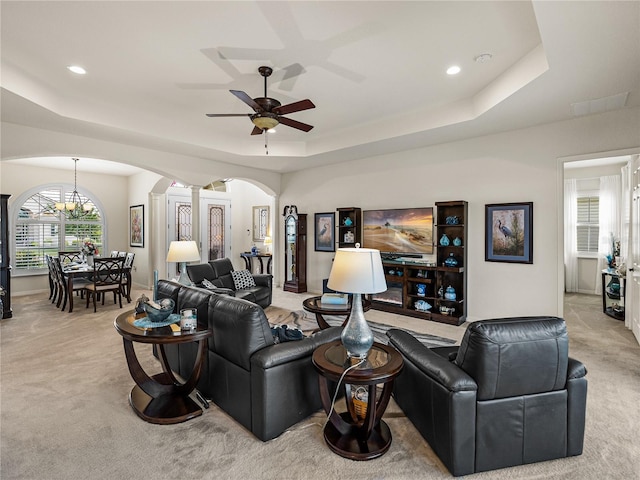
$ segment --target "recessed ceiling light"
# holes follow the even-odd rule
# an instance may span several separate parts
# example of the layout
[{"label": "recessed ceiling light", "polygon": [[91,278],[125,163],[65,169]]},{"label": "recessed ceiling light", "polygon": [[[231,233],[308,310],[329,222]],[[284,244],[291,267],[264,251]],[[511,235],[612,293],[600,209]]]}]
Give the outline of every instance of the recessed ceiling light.
[{"label": "recessed ceiling light", "polygon": [[85,69],[83,67],[75,65],[71,65],[66,67],[72,72],[81,75],[83,75],[87,73]]},{"label": "recessed ceiling light", "polygon": [[454,65],[447,69],[446,73],[450,75],[454,75],[458,74],[461,70],[460,66]]}]

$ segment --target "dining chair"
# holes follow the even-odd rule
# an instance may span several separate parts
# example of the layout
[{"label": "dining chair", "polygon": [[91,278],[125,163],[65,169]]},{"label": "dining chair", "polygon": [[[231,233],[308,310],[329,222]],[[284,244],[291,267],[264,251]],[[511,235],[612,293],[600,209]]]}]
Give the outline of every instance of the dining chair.
[{"label": "dining chair", "polygon": [[97,311],[96,301],[99,295],[102,295],[102,303],[104,306],[104,298],[106,293],[110,291],[113,292],[115,304],[117,296],[120,308],[122,308],[122,280],[123,274],[124,258],[120,257],[114,258],[109,257],[94,260],[94,267],[92,280],[85,288],[87,296],[86,303],[86,309],[89,305],[90,298],[93,300],[94,312]]},{"label": "dining chair", "polygon": [[45,260],[47,265],[48,271],[48,278],[50,291],[49,300],[51,300],[55,298],[57,291],[56,292],[57,287],[57,283],[55,279],[55,273],[52,261],[51,256],[45,253]]},{"label": "dining chair", "polygon": [[79,292],[82,294],[87,286],[91,283],[87,278],[77,277],[73,277],[71,285],[71,290],[69,290],[68,278],[58,257],[51,257],[51,262],[53,267],[56,296],[53,298],[52,303],[55,301],[58,308],[62,305],[61,309],[64,311],[67,305],[69,295],[71,295],[75,292]]},{"label": "dining chair", "polygon": [[82,253],[78,251],[58,251],[58,257],[60,261],[63,266],[68,263],[82,263],[83,260]]},{"label": "dining chair", "polygon": [[131,300],[131,288],[132,278],[131,273],[134,261],[135,254],[131,252],[126,254],[123,266],[124,266],[124,270],[121,284],[122,286],[122,293],[130,304]]},{"label": "dining chair", "polygon": [[119,251],[115,250],[110,252],[110,257],[114,258],[119,256]]}]

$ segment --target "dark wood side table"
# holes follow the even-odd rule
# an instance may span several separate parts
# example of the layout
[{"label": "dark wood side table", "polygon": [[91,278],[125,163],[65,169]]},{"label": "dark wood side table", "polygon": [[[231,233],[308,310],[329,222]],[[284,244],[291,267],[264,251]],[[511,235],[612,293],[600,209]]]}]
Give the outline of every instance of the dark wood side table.
[{"label": "dark wood side table", "polygon": [[266,273],[271,274],[272,254],[253,254],[244,252],[239,255],[244,259],[247,270],[253,273],[252,262],[252,258],[257,258],[259,263],[260,269],[260,274],[263,274],[264,272],[263,258],[267,258]]},{"label": "dark wood side table", "polygon": [[[320,329],[326,329],[330,327],[324,318],[324,315],[346,316],[346,317],[342,325],[344,328],[351,310],[351,297],[347,305],[327,305],[321,303],[321,296],[309,297],[303,301],[303,309],[315,314],[316,320]],[[363,311],[366,312],[371,308],[371,301],[363,298]]]},{"label": "dark wood side table", "polygon": [[[619,275],[615,269],[604,269],[602,272],[602,294],[603,312],[610,317],[620,320],[625,320],[626,289],[626,277]],[[613,289],[613,285],[617,285],[617,289]],[[609,282],[606,281],[609,276]]]},{"label": "dark wood side table", "polygon": [[[182,422],[203,414],[200,406],[189,397],[196,385],[200,375],[208,338],[212,335],[212,330],[200,327],[191,331],[173,331],[170,326],[146,329],[142,329],[132,325],[136,318],[135,312],[127,312],[118,316],[114,322],[114,326],[123,339],[125,353],[129,370],[136,384],[129,395],[129,401],[136,414],[146,421],[157,424],[173,424]],[[170,368],[165,354],[164,345],[192,342],[199,342],[198,352],[192,374],[186,382],[180,383],[176,378]],[[134,350],[133,342],[152,344],[157,345],[163,372],[150,377],[143,369],[138,360]]]},{"label": "dark wood side table", "polygon": [[[347,367],[358,363],[358,359],[348,359],[346,351],[339,340],[319,346],[313,353],[312,360],[319,373],[319,383],[322,403],[327,414],[331,413],[324,430],[324,438],[330,449],[338,455],[354,460],[367,460],[379,457],[389,449],[392,439],[389,427],[382,419],[392,392],[393,382],[403,367],[403,360],[401,354],[391,347],[375,342],[364,364],[348,372],[339,386],[343,390],[347,411],[340,414],[330,408],[334,393],[329,388],[329,381],[337,383]],[[352,391],[358,396],[366,391],[367,401],[364,414],[362,404],[353,398]],[[382,387],[380,394],[378,388],[381,383]]]}]

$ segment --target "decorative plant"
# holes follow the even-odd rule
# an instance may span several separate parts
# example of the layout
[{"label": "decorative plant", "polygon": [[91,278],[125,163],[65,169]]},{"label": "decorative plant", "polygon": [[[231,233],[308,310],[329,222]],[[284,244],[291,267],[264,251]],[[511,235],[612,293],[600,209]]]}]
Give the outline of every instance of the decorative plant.
[{"label": "decorative plant", "polygon": [[83,244],[81,248],[81,252],[85,255],[95,255],[99,253],[93,241],[89,238],[85,238],[83,242]]}]

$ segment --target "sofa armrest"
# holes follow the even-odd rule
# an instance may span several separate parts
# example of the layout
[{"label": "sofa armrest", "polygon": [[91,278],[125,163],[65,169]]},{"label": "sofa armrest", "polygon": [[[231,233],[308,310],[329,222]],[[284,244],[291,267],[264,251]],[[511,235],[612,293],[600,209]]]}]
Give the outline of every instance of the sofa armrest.
[{"label": "sofa armrest", "polygon": [[258,286],[273,288],[272,287],[272,282],[273,276],[270,274],[253,274],[253,277],[257,287]]},{"label": "sofa armrest", "polygon": [[301,340],[275,344],[262,349],[255,353],[251,358],[252,368],[255,366],[262,369],[267,369],[308,356],[310,357],[318,346],[339,339],[341,334],[341,327],[333,327],[329,329],[323,330]]},{"label": "sofa armrest", "polygon": [[567,379],[570,380],[584,377],[587,373],[586,367],[579,361],[570,357],[568,359],[567,375]]},{"label": "sofa armrest", "polygon": [[477,385],[475,381],[466,373],[456,365],[447,359],[437,354],[421,343],[414,337],[405,331],[397,329],[391,329],[386,333],[390,340],[390,344],[398,350],[404,357],[410,361],[422,372],[430,378],[452,392],[463,391],[477,391]]}]

